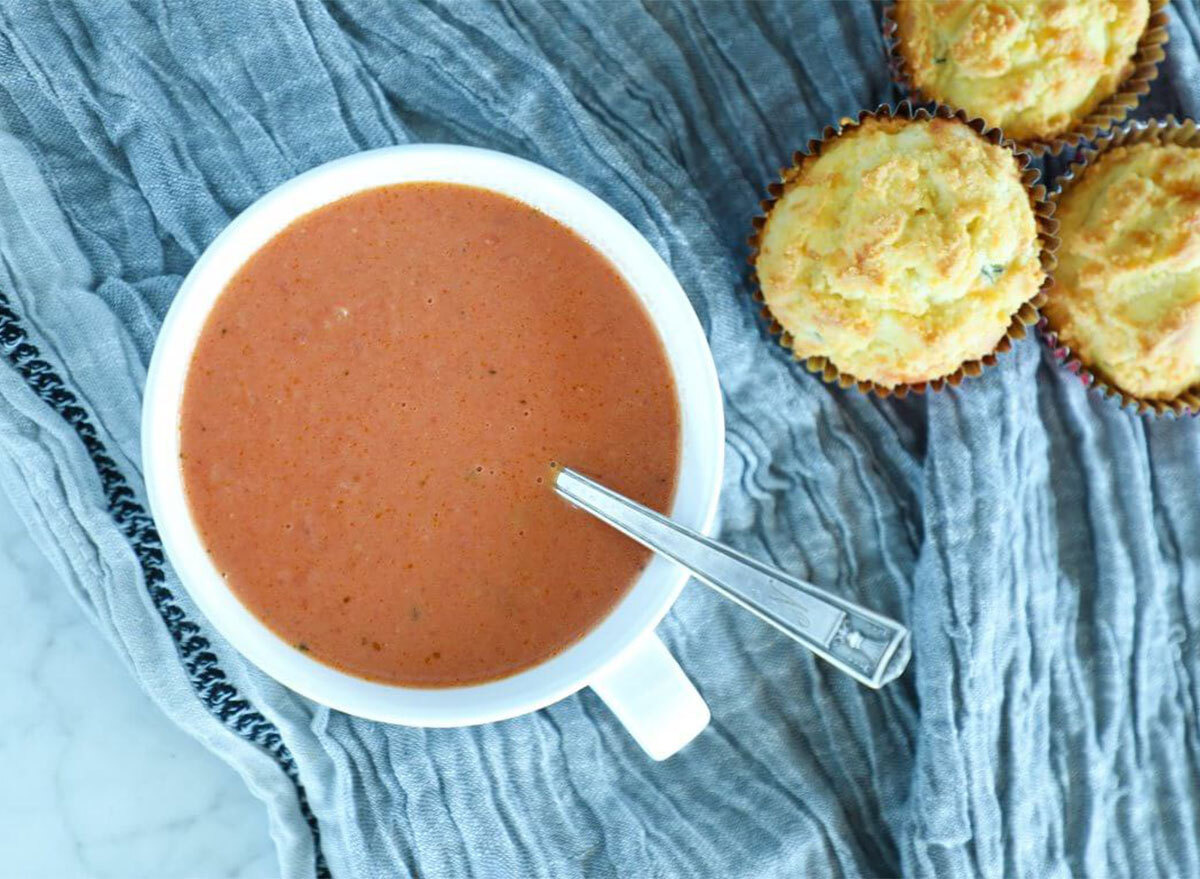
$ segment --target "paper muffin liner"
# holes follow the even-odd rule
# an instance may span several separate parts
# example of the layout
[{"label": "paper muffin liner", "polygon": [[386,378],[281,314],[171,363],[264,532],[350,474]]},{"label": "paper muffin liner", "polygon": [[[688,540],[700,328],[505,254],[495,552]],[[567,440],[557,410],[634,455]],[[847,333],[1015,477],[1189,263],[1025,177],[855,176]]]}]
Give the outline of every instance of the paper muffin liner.
[{"label": "paper muffin liner", "polygon": [[[1056,208],[1062,196],[1096,158],[1109,150],[1122,146],[1150,142],[1200,148],[1200,128],[1194,120],[1177,121],[1172,115],[1160,120],[1130,121],[1097,140],[1094,146],[1078,150],[1073,162],[1066,171],[1057,178],[1055,188],[1048,198]],[[1062,342],[1047,315],[1042,315],[1038,328],[1052,355],[1065,369],[1077,376],[1086,387],[1096,390],[1102,397],[1138,414],[1167,415],[1200,415],[1200,383],[1172,399],[1145,398],[1126,392],[1092,370]]]},{"label": "paper muffin liner", "polygon": [[[902,399],[912,393],[941,390],[947,386],[957,387],[966,377],[976,377],[987,367],[994,366],[998,355],[1010,350],[1014,341],[1024,338],[1028,327],[1038,322],[1053,268],[1058,245],[1057,224],[1053,217],[1054,206],[1046,199],[1046,187],[1039,182],[1040,175],[1029,152],[1020,150],[997,129],[989,127],[982,119],[970,118],[962,111],[939,105],[915,107],[907,100],[893,107],[885,103],[873,111],[863,110],[854,118],[842,119],[837,126],[827,125],[818,137],[810,139],[805,149],[794,153],[791,166],[779,170],[779,180],[767,186],[768,197],[759,203],[763,213],[753,218],[753,232],[749,238],[750,288],[772,335],[812,372],[818,374],[825,382],[886,398],[892,396]],[[926,121],[936,118],[956,119],[966,124],[989,143],[1006,148],[1014,154],[1036,221],[1044,279],[1038,290],[1012,316],[1010,324],[992,352],[978,359],[965,361],[952,373],[926,381],[888,386],[857,378],[841,371],[825,356],[803,357],[794,351],[792,337],[773,316],[762,293],[755,268],[762,232],[771,209],[802,169],[805,162],[819,157],[825,144],[836,140],[844,132],[872,118]]]},{"label": "paper muffin liner", "polygon": [[[1151,82],[1158,76],[1158,66],[1165,57],[1165,45],[1168,39],[1168,0],[1150,0],[1150,13],[1146,28],[1138,42],[1133,57],[1133,68],[1114,93],[1103,101],[1090,113],[1077,121],[1067,130],[1050,138],[1036,138],[1020,141],[1021,147],[1028,150],[1037,158],[1047,154],[1057,156],[1067,147],[1078,147],[1085,141],[1094,140],[1104,132],[1123,121],[1149,91]],[[895,2],[890,2],[883,11],[883,34],[893,80],[918,100],[933,100],[913,84],[900,45]]]}]

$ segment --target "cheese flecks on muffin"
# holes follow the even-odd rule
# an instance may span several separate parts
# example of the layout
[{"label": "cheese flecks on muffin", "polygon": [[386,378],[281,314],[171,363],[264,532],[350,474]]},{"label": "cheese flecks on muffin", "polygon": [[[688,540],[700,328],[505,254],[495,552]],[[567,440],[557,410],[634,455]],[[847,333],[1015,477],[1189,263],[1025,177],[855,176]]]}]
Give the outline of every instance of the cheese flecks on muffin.
[{"label": "cheese flecks on muffin", "polygon": [[958,119],[907,120],[867,118],[792,170],[760,233],[755,264],[761,290],[772,315],[791,334],[793,351],[800,357],[826,356],[841,373],[887,387],[938,379],[994,351],[1021,305],[1035,296],[1043,278],[1036,222],[1017,161],[1009,150],[991,144]]},{"label": "cheese flecks on muffin", "polygon": [[1058,267],[1045,312],[1051,327],[1085,364],[1127,393],[1149,399],[1170,399],[1200,383],[1200,149],[1147,142],[1105,151],[1063,194],[1059,202],[1061,244]]},{"label": "cheese flecks on muffin", "polygon": [[1149,0],[1012,0],[1008,2],[980,2],[976,0],[897,0],[898,47],[908,66],[912,84],[931,99],[949,104],[981,117],[1015,139],[1050,138],[1063,133],[1113,95],[1132,71],[1137,46],[1150,18]]}]

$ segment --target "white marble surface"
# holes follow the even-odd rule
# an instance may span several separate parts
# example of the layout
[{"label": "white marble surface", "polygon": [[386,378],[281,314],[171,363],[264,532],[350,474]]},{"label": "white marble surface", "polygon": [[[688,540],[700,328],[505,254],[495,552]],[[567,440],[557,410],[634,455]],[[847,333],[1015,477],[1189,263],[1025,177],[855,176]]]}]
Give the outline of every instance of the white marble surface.
[{"label": "white marble surface", "polygon": [[279,874],[263,808],[232,770],[167,721],[139,688],[26,535],[7,498],[0,494],[0,618],[6,622],[0,645],[0,869],[2,879],[97,877],[164,879],[257,879]]}]

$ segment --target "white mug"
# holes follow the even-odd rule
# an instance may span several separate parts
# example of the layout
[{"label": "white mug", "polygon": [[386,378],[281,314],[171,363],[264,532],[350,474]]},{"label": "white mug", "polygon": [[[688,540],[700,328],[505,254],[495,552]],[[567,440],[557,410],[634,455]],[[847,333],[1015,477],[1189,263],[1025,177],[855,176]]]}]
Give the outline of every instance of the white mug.
[{"label": "white mug", "polygon": [[216,299],[247,259],[298,217],[356,192],[385,185],[423,181],[471,185],[501,193],[532,206],[566,225],[608,258],[643,303],[663,342],[676,382],[682,421],[681,470],[670,516],[689,528],[708,533],[715,518],[723,467],[724,427],[722,400],[712,356],[697,317],[670,269],[631,224],[588,190],[541,166],[499,152],[453,145],[411,145],[372,150],[325,164],[293,179],[262,197],[232,222],[208,247],[183,283],[164,321],[148,372],[143,411],[142,454],[149,502],[169,559],[200,610],[234,647],[274,679],[321,704],[366,718],[414,726],[451,727],[498,721],[542,708],[590,685],[652,758],[663,759],[678,751],[709,723],[707,705],[653,631],[682,590],[688,574],[665,559],[654,557],[612,612],[577,642],[536,666],[488,683],[437,689],[396,686],[359,678],[313,659],[275,634],[243,605],[220,576],[201,541],[187,503],[180,464],[180,412],[186,376],[199,335]]}]

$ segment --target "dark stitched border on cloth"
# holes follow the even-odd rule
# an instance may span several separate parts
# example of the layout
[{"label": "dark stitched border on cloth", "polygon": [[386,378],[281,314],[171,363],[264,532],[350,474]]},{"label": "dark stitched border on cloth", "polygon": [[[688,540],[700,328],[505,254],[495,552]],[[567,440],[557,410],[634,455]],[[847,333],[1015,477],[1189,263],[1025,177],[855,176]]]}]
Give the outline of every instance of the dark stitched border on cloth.
[{"label": "dark stitched border on cloth", "polygon": [[188,619],[165,584],[164,552],[152,518],[136,498],[130,484],[107,452],[88,413],[31,341],[6,293],[0,292],[0,348],[29,387],[73,428],[87,450],[102,483],[110,515],[128,539],[138,559],[150,597],[177,648],[195,692],[208,710],[228,728],[270,754],[296,787],[300,809],[311,830],[316,855],[315,874],[322,879],[331,875],[321,850],[318,824],[310,807],[294,759],[274,724],[242,697],[228,679],[197,624]]}]

